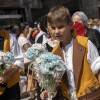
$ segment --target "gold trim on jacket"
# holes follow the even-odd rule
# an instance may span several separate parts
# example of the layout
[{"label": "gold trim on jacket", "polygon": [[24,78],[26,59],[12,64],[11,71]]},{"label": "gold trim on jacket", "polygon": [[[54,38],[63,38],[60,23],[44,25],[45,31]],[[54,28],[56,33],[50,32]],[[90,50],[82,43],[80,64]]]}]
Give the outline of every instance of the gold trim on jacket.
[{"label": "gold trim on jacket", "polygon": [[[90,92],[88,91],[93,92],[91,91],[99,87],[100,85],[98,81],[93,73],[87,60],[87,53],[88,49],[87,48],[87,44],[88,38],[79,36],[78,36],[74,39],[73,48],[73,64],[74,74],[75,82],[76,90],[76,94],[78,98],[85,95],[89,93]],[[67,98],[69,98],[68,95],[69,97],[68,90],[68,84],[67,86],[65,80],[67,80],[63,77],[61,84],[62,95]],[[56,45],[56,49],[54,48],[53,53],[56,54],[57,51],[59,51]],[[61,54],[62,53],[57,53],[57,55]]]}]

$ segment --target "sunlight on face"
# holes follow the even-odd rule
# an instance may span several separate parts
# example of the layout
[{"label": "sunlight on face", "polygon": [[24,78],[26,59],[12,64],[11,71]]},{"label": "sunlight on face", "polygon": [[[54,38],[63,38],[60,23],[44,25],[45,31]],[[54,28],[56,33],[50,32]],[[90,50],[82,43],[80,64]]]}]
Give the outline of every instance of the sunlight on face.
[{"label": "sunlight on face", "polygon": [[47,23],[47,27],[50,34],[52,38],[62,42],[66,42],[66,39],[67,41],[70,36],[71,38],[71,28],[69,24],[68,26],[66,22],[62,22],[60,23],[58,22],[53,24]]}]

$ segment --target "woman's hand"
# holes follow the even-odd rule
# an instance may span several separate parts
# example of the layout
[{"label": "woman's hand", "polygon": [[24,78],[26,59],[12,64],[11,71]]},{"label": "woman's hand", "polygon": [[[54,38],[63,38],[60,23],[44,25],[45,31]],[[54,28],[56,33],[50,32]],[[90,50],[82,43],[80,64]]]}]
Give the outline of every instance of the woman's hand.
[{"label": "woman's hand", "polygon": [[86,30],[83,24],[78,22],[75,22],[73,26],[73,29],[76,31],[77,35],[84,36]]}]

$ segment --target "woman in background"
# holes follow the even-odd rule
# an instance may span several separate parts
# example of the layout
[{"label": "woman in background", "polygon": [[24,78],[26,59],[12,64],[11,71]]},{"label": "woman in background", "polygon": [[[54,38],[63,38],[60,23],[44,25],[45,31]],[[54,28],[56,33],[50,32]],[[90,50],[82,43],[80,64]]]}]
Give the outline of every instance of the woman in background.
[{"label": "woman in background", "polygon": [[[88,26],[88,19],[84,12],[80,11],[75,12],[72,16],[72,20],[74,24],[73,26],[74,28],[75,31],[76,29],[77,35],[83,34],[81,36],[89,37],[89,38],[97,48],[99,52],[99,56],[100,54],[100,37],[99,39],[100,35],[99,32],[97,30],[93,29],[89,29]],[[75,28],[75,25],[77,23],[82,25],[77,25]]]},{"label": "woman in background", "polygon": [[[20,30],[19,36],[18,39],[18,43],[20,47],[21,51],[22,54],[26,52],[27,50],[31,45],[31,44],[28,38],[27,37],[29,34],[30,31],[29,28],[30,30],[29,25],[27,22],[22,22],[24,23],[21,23],[19,28]],[[32,89],[32,78],[33,78],[31,74],[31,70],[30,72],[29,70],[30,73],[28,74],[28,71],[28,66],[30,63],[30,62],[25,56],[24,59],[25,71],[26,75],[27,73],[28,75],[28,86],[27,90],[29,93],[32,99],[33,97],[34,99],[34,91],[30,90]]]}]

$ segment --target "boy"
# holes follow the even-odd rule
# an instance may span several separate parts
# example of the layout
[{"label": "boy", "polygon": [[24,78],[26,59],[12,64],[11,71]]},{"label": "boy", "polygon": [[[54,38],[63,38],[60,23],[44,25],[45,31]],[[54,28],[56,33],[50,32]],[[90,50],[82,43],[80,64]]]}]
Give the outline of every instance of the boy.
[{"label": "boy", "polygon": [[[72,22],[70,14],[68,9],[62,6],[57,6],[53,8],[52,8],[48,14],[47,23],[47,28],[51,36],[52,40],[54,39],[60,41],[60,45],[61,49],[60,51],[59,46],[57,46],[53,48],[52,53],[58,54],[59,55],[64,59],[67,69],[61,80],[60,92],[53,100],[84,100],[99,100],[100,98],[100,84],[96,77],[94,76],[99,72],[100,68],[100,58],[98,52],[96,48],[90,40],[87,39],[89,38],[79,36],[73,37],[74,32],[72,29]],[[46,95],[47,97],[47,92],[45,91],[43,91],[40,96],[42,100],[45,100]],[[62,97],[61,95],[62,93]],[[59,95],[60,94],[60,97]]]}]

